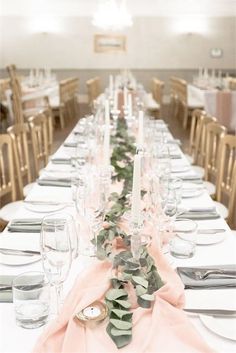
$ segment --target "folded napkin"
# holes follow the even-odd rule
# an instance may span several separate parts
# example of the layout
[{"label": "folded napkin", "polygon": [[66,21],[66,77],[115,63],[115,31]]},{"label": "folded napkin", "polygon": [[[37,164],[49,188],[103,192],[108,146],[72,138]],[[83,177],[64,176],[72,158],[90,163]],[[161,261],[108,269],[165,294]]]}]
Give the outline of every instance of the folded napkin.
[{"label": "folded napkin", "polygon": [[66,147],[77,147],[77,142],[64,142],[63,146]]},{"label": "folded napkin", "polygon": [[8,226],[8,231],[11,232],[15,232],[32,233],[36,233],[40,232],[41,228],[42,219],[13,219]]},{"label": "folded napkin", "polygon": [[167,142],[169,144],[176,144],[180,146],[181,145],[181,141],[178,139],[168,139]]},{"label": "folded napkin", "polygon": [[220,215],[215,211],[210,212],[208,211],[198,211],[200,212],[194,211],[187,211],[182,213],[178,216],[177,214],[178,219],[181,218],[187,218],[193,220],[207,220],[216,219],[220,218]]},{"label": "folded napkin", "polygon": [[13,301],[12,294],[12,289],[8,290],[3,290],[1,289],[3,286],[6,287],[11,287],[12,285],[12,281],[14,277],[15,276],[11,276],[1,275],[0,277],[0,302],[11,302]]},{"label": "folded napkin", "polygon": [[208,347],[190,322],[186,314],[180,309],[183,305],[183,287],[177,275],[169,265],[160,250],[154,247],[153,242],[150,249],[151,256],[155,259],[158,270],[162,278],[166,283],[162,288],[155,293],[155,300],[151,309],[145,309],[137,306],[134,296],[130,295],[130,299],[132,306],[133,318],[132,339],[131,343],[120,350],[116,347],[111,339],[106,332],[107,320],[97,325],[92,326],[83,324],[74,318],[75,314],[96,300],[104,300],[104,294],[110,288],[111,268],[111,264],[107,261],[98,262],[89,268],[86,272],[79,275],[65,302],[59,317],[49,325],[37,342],[33,352],[38,353],[117,353],[121,351],[124,353],[146,353],[150,352],[161,353],[165,352],[200,353],[209,353],[213,351]]},{"label": "folded napkin", "polygon": [[[220,265],[216,266],[212,266],[190,267],[177,267],[177,271],[182,281],[185,286],[185,289],[211,289],[231,287],[236,287],[236,265]],[[226,270],[235,271],[235,278],[227,278],[222,275],[213,274],[209,275],[204,279],[200,278],[208,271],[213,271],[221,270],[228,271]]]},{"label": "folded napkin", "polygon": [[71,179],[69,178],[56,178],[44,177],[46,178],[41,178],[37,179],[37,183],[42,186],[49,186],[66,187],[70,187],[71,185]]},{"label": "folded napkin", "polygon": [[71,158],[63,158],[55,157],[51,159],[51,162],[55,164],[71,164]]},{"label": "folded napkin", "polygon": [[190,182],[198,184],[202,184],[203,182],[201,178],[199,176],[195,175],[184,175],[180,177],[182,178],[181,179],[184,181]]}]

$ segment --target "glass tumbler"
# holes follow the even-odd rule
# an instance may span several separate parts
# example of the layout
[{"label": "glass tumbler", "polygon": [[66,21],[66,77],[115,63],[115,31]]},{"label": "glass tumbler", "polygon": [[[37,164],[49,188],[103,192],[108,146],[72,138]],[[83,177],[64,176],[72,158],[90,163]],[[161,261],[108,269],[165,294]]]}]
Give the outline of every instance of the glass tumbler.
[{"label": "glass tumbler", "polygon": [[174,227],[173,231],[174,237],[170,240],[169,247],[171,255],[178,258],[190,258],[194,256],[196,249],[196,244],[197,230],[198,228],[197,223],[191,220],[187,219],[179,219],[174,222]]},{"label": "glass tumbler", "polygon": [[26,272],[21,274],[14,278],[12,286],[13,292],[13,300],[16,319],[16,322],[18,326],[29,329],[38,328],[46,323],[49,315],[50,309],[50,287],[49,282],[45,276],[43,272]]}]

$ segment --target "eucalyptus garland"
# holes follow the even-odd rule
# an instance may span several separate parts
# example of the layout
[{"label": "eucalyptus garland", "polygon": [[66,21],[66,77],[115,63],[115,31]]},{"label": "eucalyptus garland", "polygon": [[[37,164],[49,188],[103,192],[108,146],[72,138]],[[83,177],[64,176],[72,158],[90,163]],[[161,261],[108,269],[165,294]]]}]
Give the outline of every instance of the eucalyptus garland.
[{"label": "eucalyptus garland", "polygon": [[[111,193],[110,200],[113,204],[105,216],[106,227],[100,231],[97,237],[97,257],[102,260],[109,259],[113,264],[114,276],[111,280],[111,289],[106,293],[105,297],[106,303],[109,309],[109,322],[106,331],[119,349],[129,344],[132,339],[132,313],[130,310],[131,306],[127,289],[127,285],[132,285],[137,297],[137,302],[140,307],[146,308],[150,308],[154,297],[154,292],[161,288],[163,283],[158,273],[153,258],[150,256],[146,247],[142,246],[140,250],[140,259],[134,259],[130,250],[131,240],[131,235],[124,232],[118,225],[120,218],[129,208],[129,196],[131,192],[133,171],[133,157],[136,151],[133,138],[128,135],[127,128],[125,120],[119,120],[118,122],[116,135],[112,138],[113,147],[113,151],[111,159],[111,163],[115,170],[114,179],[123,182],[123,189],[121,194],[115,193]],[[113,242],[118,238],[125,250],[115,255],[113,253]]]}]

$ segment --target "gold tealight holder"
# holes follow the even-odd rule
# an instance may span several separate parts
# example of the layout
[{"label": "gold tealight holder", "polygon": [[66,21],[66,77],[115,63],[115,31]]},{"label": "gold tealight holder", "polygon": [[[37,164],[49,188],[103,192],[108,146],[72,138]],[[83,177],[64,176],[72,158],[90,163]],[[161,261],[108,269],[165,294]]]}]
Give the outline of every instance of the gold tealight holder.
[{"label": "gold tealight holder", "polygon": [[104,303],[100,301],[96,301],[94,302],[76,314],[75,317],[77,319],[81,322],[88,324],[93,323],[98,323],[102,321],[107,317],[108,313],[108,308],[105,303]]}]

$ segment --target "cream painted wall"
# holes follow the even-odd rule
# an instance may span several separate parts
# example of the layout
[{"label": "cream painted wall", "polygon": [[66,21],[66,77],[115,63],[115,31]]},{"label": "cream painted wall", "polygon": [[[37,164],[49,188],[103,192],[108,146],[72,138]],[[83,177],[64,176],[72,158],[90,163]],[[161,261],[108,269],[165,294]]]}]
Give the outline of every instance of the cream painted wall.
[{"label": "cream painted wall", "polygon": [[[33,32],[32,27],[32,17],[1,17],[0,58],[0,68],[4,68],[8,63],[15,63],[19,68],[42,67],[50,67],[56,69],[112,69],[129,67],[135,69],[195,69],[202,66],[226,69],[236,68],[236,19],[232,17],[202,19],[207,26],[205,33],[188,33],[179,32],[176,28],[177,24],[183,24],[183,20],[177,18],[151,17],[135,18],[133,27],[124,33],[127,37],[127,53],[111,54],[96,54],[93,50],[93,35],[101,32],[92,27],[90,18],[61,17],[48,19],[52,29],[47,33]],[[223,48],[223,57],[219,59],[211,59],[209,50],[214,47]]]}]

